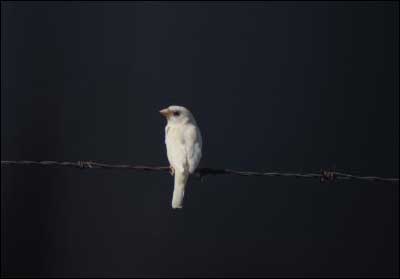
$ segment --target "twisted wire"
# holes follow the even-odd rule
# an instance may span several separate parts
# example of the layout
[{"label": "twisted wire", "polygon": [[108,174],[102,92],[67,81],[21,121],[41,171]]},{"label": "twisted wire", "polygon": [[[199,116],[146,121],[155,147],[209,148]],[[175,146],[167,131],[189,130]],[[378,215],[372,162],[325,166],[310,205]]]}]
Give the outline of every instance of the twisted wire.
[{"label": "twisted wire", "polygon": [[[372,182],[399,183],[399,178],[389,178],[374,176],[362,176],[339,172],[332,170],[322,170],[318,173],[299,173],[277,172],[267,172],[245,171],[241,171],[229,169],[205,168],[198,168],[194,174],[194,176],[201,178],[210,175],[227,175],[250,176],[286,177],[299,178],[311,178],[318,179],[322,182],[340,180],[355,180]],[[71,167],[83,169],[124,169],[136,171],[156,171],[169,172],[171,167],[159,166],[146,166],[140,165],[118,164],[101,163],[92,161],[78,161],[74,162],[62,161],[36,161],[22,160],[20,161],[1,161],[1,166],[20,165],[52,166]]]}]

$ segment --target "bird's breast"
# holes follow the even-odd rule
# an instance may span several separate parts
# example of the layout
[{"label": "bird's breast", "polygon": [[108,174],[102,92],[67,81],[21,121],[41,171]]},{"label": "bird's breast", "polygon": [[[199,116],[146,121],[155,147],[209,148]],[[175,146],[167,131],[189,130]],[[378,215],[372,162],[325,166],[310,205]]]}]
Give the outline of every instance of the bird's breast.
[{"label": "bird's breast", "polygon": [[183,128],[175,127],[167,127],[166,132],[166,137],[165,139],[168,146],[169,143],[174,144],[184,144],[184,130]]}]

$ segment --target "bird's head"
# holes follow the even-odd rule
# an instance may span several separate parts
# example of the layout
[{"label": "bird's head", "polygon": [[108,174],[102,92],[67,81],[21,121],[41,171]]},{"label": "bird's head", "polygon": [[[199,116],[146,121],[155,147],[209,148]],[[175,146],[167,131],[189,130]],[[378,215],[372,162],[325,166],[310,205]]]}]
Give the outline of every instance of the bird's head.
[{"label": "bird's head", "polygon": [[160,113],[164,116],[165,116],[168,122],[168,124],[180,124],[191,123],[195,123],[194,117],[193,116],[189,110],[184,107],[180,106],[177,106],[173,105],[175,106],[170,106],[167,108],[160,110]]}]

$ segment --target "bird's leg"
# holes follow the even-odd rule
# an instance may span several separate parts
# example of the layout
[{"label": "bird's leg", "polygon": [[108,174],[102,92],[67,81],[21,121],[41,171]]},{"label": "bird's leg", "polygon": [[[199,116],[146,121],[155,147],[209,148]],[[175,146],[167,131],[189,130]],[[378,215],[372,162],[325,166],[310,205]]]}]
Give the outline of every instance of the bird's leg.
[{"label": "bird's leg", "polygon": [[169,171],[172,177],[173,176],[174,176],[175,171],[173,167],[171,166],[170,165],[170,170]]}]

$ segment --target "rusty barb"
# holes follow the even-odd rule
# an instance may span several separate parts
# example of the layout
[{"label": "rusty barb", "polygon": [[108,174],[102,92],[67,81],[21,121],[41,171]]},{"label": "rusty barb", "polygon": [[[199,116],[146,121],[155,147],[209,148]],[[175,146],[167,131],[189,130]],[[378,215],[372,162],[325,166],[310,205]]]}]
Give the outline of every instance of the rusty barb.
[{"label": "rusty barb", "polygon": [[80,168],[94,168],[91,161],[77,161],[77,166]]},{"label": "rusty barb", "polygon": [[332,169],[334,170],[327,169],[329,170],[325,170],[321,169],[320,176],[320,182],[323,183],[327,181],[332,182],[334,182],[336,179],[336,175],[335,168]]}]

